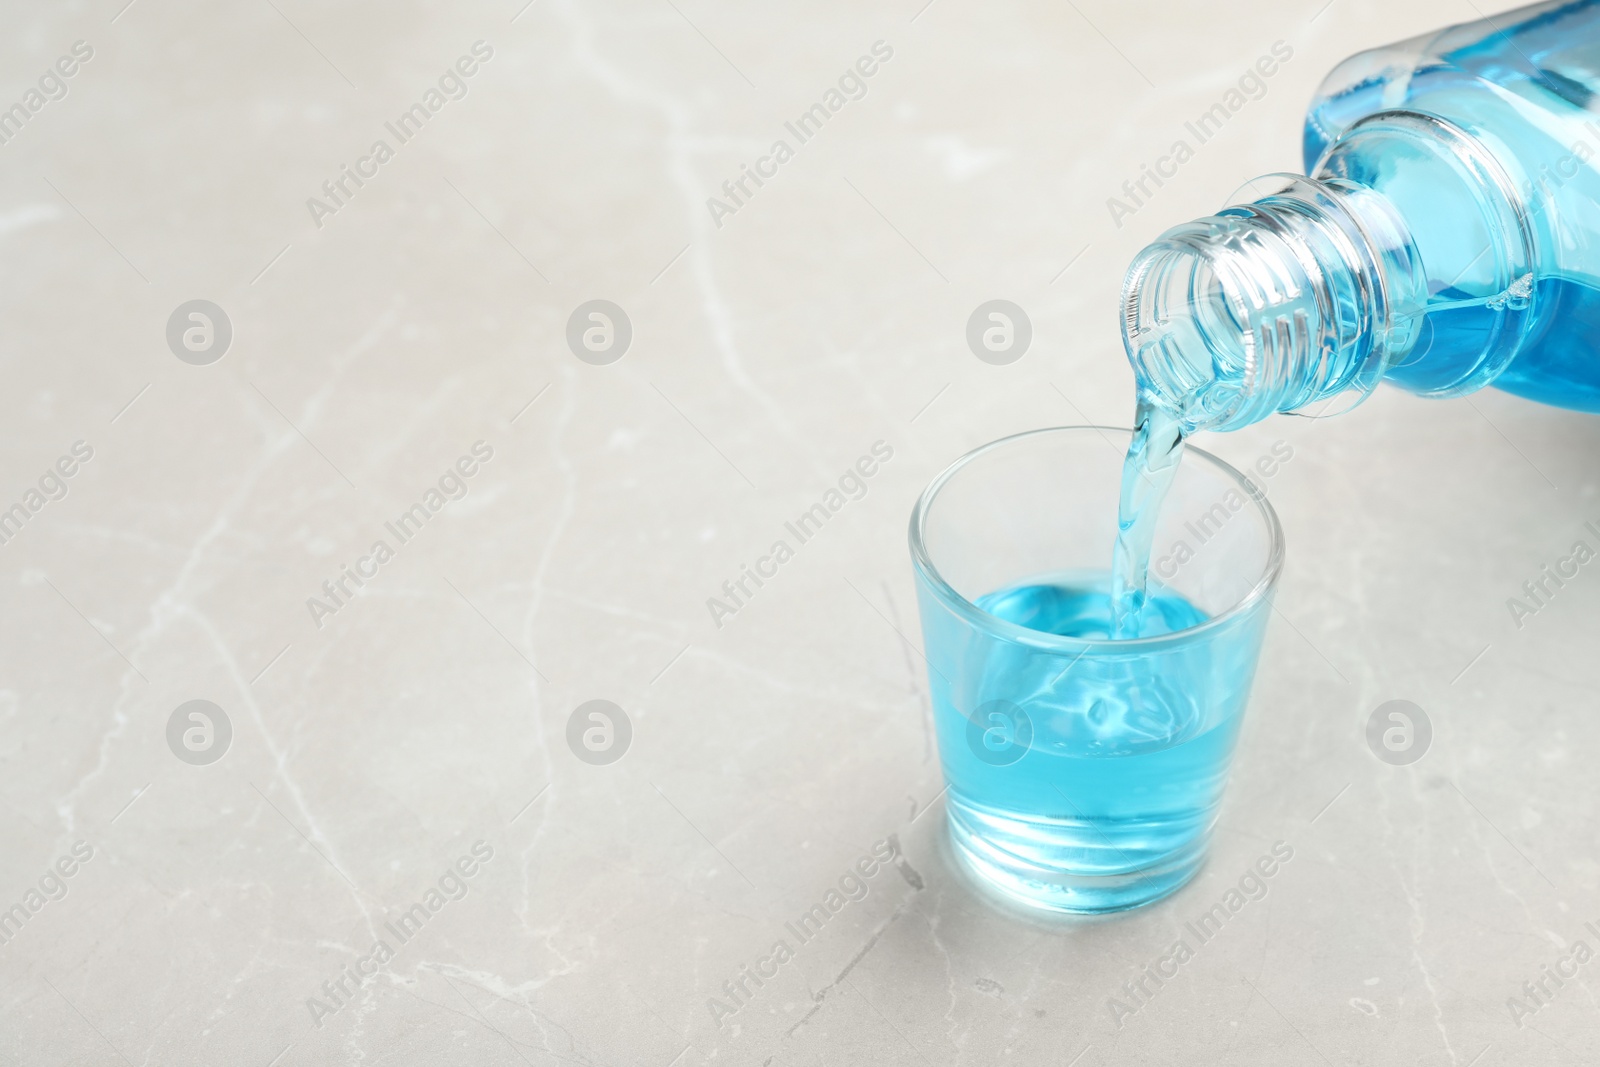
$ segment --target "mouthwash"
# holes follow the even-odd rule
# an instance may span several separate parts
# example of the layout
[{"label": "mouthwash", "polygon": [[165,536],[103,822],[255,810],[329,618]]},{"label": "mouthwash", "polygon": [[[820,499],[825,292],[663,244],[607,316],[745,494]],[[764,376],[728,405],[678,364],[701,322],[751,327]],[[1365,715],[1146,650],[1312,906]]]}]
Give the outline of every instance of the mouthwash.
[{"label": "mouthwash", "polygon": [[[953,677],[935,688],[936,722],[950,799],[948,811],[954,842],[966,861],[990,882],[1036,904],[1079,912],[1117,910],[1161,897],[1189,879],[1201,861],[1223,789],[1254,670],[1262,612],[1254,611],[1228,622],[1212,639],[1077,657],[1018,643],[973,639],[956,617],[937,613],[923,616],[930,657],[982,672],[977,678]],[[1067,637],[1106,639],[1114,633],[1112,574],[1101,571],[1053,573],[993,592],[974,601],[984,612],[1031,630]],[[1169,588],[1148,588],[1131,637],[1154,638],[1202,625],[1209,615]],[[974,690],[987,697],[965,713],[949,705],[949,691]]]},{"label": "mouthwash", "polygon": [[1455,397],[1490,385],[1543,403],[1600,412],[1600,22],[1600,2],[1537,4],[1358,54],[1338,65],[1321,86],[1306,117],[1302,147],[1308,177],[1280,174],[1257,180],[1218,214],[1169,229],[1134,258],[1124,282],[1122,328],[1141,395],[1176,419],[1180,432],[1235,429],[1273,414],[1315,406],[1318,415],[1354,406],[1384,380],[1421,396]]},{"label": "mouthwash", "polygon": [[1257,497],[1249,515],[1226,518],[1251,498],[1241,474],[1193,449],[1180,471],[1175,452],[1181,440],[1157,409],[1142,428],[1147,444],[1125,494],[1153,506],[1150,491],[1172,481],[1172,504],[1197,514],[1221,507],[1225,516],[1181,572],[1160,568],[1139,591],[1139,610],[1116,617],[1115,600],[1130,586],[1111,569],[1115,536],[1165,548],[1192,534],[1193,524],[1164,520],[1156,531],[1136,523],[1118,531],[1111,520],[1122,468],[1094,427],[1067,427],[1021,434],[972,452],[935,479],[912,516],[911,539],[933,714],[947,790],[946,809],[953,853],[986,884],[1030,905],[1067,912],[1114,911],[1159,899],[1191,878],[1202,862],[1252,681],[1282,554],[1280,533],[1270,507]]},{"label": "mouthwash", "polygon": [[1117,537],[1114,544],[1110,604],[1111,619],[1110,636],[1116,638],[1143,637],[1142,621],[1147,598],[1148,566],[1160,508],[1182,459],[1184,439],[1178,418],[1141,394],[1137,407],[1135,427],[1123,468],[1120,489]]}]

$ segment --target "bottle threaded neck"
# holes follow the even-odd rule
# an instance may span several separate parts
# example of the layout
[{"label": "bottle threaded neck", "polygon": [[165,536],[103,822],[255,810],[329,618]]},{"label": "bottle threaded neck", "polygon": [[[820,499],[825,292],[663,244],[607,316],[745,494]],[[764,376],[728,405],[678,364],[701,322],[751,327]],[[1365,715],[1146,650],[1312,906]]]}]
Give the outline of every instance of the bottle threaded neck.
[{"label": "bottle threaded neck", "polygon": [[1425,290],[1400,219],[1378,194],[1353,183],[1271,175],[1267,195],[1169,230],[1134,258],[1123,287],[1123,339],[1142,393],[1179,418],[1185,430],[1232,429],[1351,390],[1357,402],[1372,390],[1387,368],[1409,347]]}]

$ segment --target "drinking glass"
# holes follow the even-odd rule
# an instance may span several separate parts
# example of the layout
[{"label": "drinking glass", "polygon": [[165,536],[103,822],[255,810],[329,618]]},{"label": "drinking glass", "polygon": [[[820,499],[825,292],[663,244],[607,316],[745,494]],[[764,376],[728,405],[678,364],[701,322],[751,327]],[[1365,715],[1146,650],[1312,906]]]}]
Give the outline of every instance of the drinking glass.
[{"label": "drinking glass", "polygon": [[[1108,590],[1124,458],[1132,433],[1124,429],[1084,426],[1036,430],[989,443],[954,462],[924,490],[911,519],[910,540],[941,761],[946,783],[948,828],[955,853],[982,883],[1021,903],[1058,912],[1093,913],[1133,908],[1170,894],[1193,876],[1204,859],[1251,685],[1285,549],[1281,527],[1261,489],[1216,456],[1189,445],[1159,514],[1149,568],[1150,603],[1184,604],[1190,625],[1154,636],[1115,640],[1088,621],[1072,635],[1021,626],[979,606],[1005,591],[1035,585]],[[1257,470],[1269,474],[1276,459],[1266,455]]]}]

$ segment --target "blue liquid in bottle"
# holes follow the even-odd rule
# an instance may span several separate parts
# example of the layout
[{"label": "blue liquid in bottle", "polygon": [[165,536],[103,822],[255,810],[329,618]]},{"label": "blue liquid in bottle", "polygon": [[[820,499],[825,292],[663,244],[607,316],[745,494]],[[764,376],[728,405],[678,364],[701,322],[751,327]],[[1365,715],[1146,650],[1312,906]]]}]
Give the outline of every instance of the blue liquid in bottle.
[{"label": "blue liquid in bottle", "polygon": [[1135,258],[1124,286],[1123,338],[1142,391],[1179,419],[1183,430],[1237,428],[1279,411],[1330,413],[1360,401],[1383,380],[1423,396],[1453,397],[1491,385],[1543,403],[1600,412],[1600,28],[1600,3],[1544,3],[1356,55],[1338,66],[1323,84],[1306,118],[1303,147],[1309,178],[1277,174],[1251,184],[1244,200],[1209,218],[1172,228]]}]

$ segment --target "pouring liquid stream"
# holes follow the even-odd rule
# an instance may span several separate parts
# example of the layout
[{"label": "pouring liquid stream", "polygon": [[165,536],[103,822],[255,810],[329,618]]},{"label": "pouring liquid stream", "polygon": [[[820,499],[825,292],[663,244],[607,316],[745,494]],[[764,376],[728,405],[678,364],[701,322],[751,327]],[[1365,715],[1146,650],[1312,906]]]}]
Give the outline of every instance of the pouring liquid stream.
[{"label": "pouring liquid stream", "polygon": [[1114,548],[1111,581],[1111,635],[1115,640],[1142,637],[1143,617],[1148,600],[1148,566],[1161,506],[1181,461],[1184,440],[1178,419],[1141,393],[1138,402],[1135,428],[1124,465],[1119,499],[1118,532]]}]

